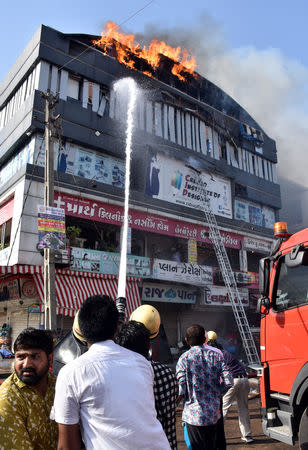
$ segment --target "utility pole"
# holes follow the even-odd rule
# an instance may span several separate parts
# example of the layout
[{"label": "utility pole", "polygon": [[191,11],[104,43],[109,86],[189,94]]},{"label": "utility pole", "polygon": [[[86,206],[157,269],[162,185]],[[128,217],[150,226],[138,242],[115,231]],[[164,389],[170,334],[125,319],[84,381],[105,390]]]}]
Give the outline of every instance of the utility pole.
[{"label": "utility pole", "polygon": [[[54,116],[55,105],[58,101],[58,97],[49,92],[41,93],[41,95],[45,100],[45,173],[44,196],[44,205],[47,206],[54,207],[54,153],[53,140],[56,135],[56,130],[59,129],[59,116]],[[55,263],[54,250],[50,248],[44,248],[44,310],[45,308],[44,321],[45,329],[49,329],[53,331],[57,329],[56,309],[55,274]]]}]

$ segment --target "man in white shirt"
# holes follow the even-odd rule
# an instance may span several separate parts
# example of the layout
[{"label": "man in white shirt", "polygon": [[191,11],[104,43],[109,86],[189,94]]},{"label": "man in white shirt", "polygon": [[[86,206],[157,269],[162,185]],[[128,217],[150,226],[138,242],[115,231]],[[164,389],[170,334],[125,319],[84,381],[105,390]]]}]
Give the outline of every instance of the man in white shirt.
[{"label": "man in white shirt", "polygon": [[59,428],[59,437],[58,450],[76,450],[81,449],[81,441],[79,429],[80,422],[84,444],[87,450],[94,449],[114,450],[118,449],[137,450],[169,450],[170,446],[156,415],[153,391],[153,370],[150,363],[142,356],[114,343],[113,338],[118,324],[118,312],[114,302],[107,296],[94,296],[88,298],[83,304],[79,312],[79,327],[89,346],[89,350],[77,359],[69,363],[60,370],[57,380],[53,413]]}]

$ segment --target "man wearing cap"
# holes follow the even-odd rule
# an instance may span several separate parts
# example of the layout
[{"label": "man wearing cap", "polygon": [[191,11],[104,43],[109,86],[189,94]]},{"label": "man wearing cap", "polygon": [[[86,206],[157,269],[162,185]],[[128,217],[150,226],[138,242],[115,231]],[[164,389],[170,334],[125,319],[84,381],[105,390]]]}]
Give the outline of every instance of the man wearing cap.
[{"label": "man wearing cap", "polygon": [[107,296],[97,296],[87,298],[79,310],[78,320],[81,333],[88,343],[89,350],[78,358],[65,365],[60,371],[57,380],[53,414],[59,427],[59,437],[58,450],[76,450],[81,449],[81,440],[79,430],[79,421],[86,450],[93,449],[115,450],[120,448],[142,450],[166,450],[171,448],[156,415],[153,391],[153,370],[150,363],[141,355],[119,346],[113,340],[117,328],[119,315],[115,303]]},{"label": "man wearing cap", "polygon": [[0,448],[4,450],[42,449],[55,450],[57,445],[57,425],[49,417],[54,398],[55,388],[55,376],[48,371],[52,363],[53,339],[51,332],[32,328],[27,328],[19,334],[14,344],[15,362],[15,369],[12,375],[4,381],[0,388]]},{"label": "man wearing cap", "polygon": [[210,339],[207,344],[221,350],[226,363],[234,379],[234,385],[227,391],[223,397],[223,417],[226,418],[229,409],[234,401],[236,401],[239,415],[239,424],[241,435],[241,440],[248,444],[252,443],[253,441],[250,422],[248,403],[248,395],[250,390],[250,386],[245,368],[233,355],[224,349],[217,341],[217,334],[213,331],[209,331],[208,336]]}]

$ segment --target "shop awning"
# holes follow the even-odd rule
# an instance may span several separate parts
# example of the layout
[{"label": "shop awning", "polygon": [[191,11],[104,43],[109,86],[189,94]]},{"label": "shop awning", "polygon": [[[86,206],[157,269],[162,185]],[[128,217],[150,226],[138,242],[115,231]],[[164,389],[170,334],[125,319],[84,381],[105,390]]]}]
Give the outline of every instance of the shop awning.
[{"label": "shop awning", "polygon": [[[56,283],[57,313],[73,317],[85,299],[92,295],[103,294],[108,295],[115,300],[117,297],[117,290],[118,280],[115,275],[108,275],[89,272],[75,271],[63,269],[56,269]],[[14,266],[0,266],[0,274],[32,274],[38,291],[41,302],[43,305],[44,295],[44,283],[43,266],[16,265]],[[139,278],[132,277],[128,277],[126,284],[126,295],[127,303],[126,314],[128,318],[134,309],[141,305],[141,299],[138,286]]]}]

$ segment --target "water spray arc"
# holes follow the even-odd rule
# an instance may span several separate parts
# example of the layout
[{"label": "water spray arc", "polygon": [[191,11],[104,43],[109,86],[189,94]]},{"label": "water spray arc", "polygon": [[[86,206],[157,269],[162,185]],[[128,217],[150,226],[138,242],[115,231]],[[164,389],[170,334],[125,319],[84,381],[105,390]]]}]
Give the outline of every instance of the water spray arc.
[{"label": "water spray arc", "polygon": [[137,86],[135,82],[132,78],[125,78],[118,81],[114,86],[114,90],[117,96],[128,96],[127,108],[126,131],[126,145],[125,152],[126,156],[125,169],[125,191],[123,224],[121,234],[121,243],[120,264],[118,284],[118,298],[125,298],[127,263],[127,248],[128,226],[129,197],[130,187],[130,171],[131,163],[132,141],[134,122],[133,118],[136,105],[137,93]]}]

